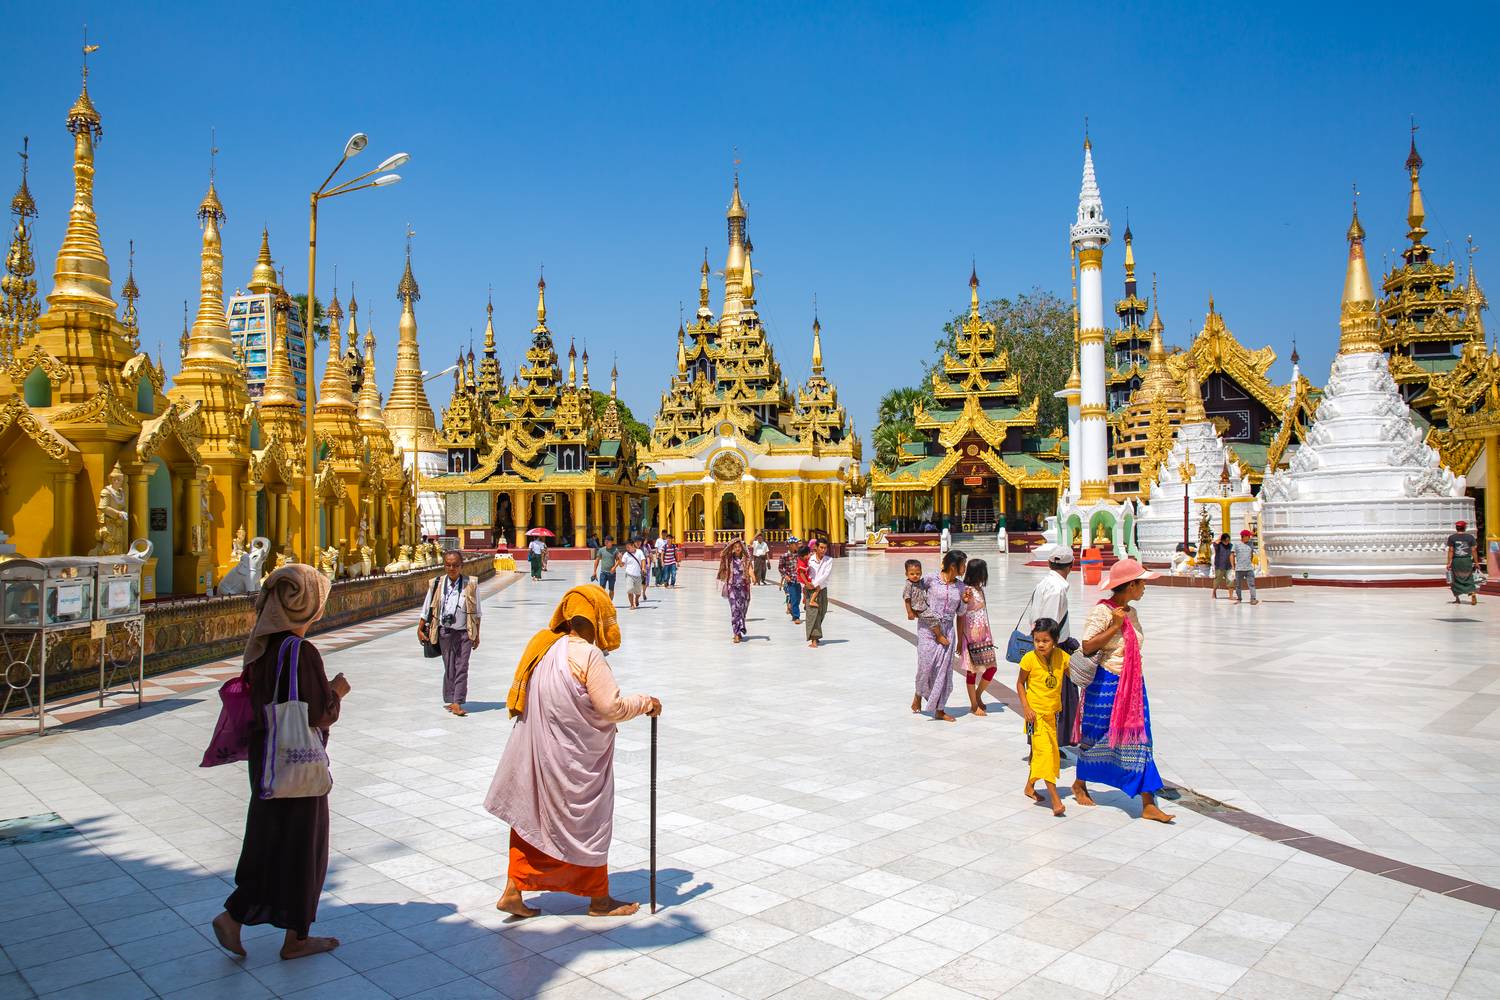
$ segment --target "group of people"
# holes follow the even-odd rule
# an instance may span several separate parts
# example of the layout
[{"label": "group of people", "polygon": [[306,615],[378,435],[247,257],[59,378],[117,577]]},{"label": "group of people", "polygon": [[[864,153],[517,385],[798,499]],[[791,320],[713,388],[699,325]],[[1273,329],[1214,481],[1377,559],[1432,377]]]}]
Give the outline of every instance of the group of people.
[{"label": "group of people", "polygon": [[[1007,660],[1018,665],[1016,692],[1031,752],[1024,794],[1062,816],[1066,811],[1057,791],[1064,747],[1076,748],[1073,799],[1081,806],[1095,805],[1087,787],[1090,781],[1110,785],[1142,800],[1142,818],[1171,823],[1172,818],[1156,804],[1156,794],[1165,786],[1154,763],[1149,708],[1143,674],[1144,633],[1134,605],[1145,594],[1145,582],[1158,576],[1133,559],[1120,559],[1111,567],[1101,589],[1104,594],[1084,619],[1081,640],[1070,637],[1067,581],[1074,558],[1070,548],[1052,545],[1044,554],[1050,571],[1036,586],[1005,647]],[[995,674],[999,659],[985,593],[989,570],[983,559],[969,559],[962,550],[948,549],[936,573],[924,573],[920,560],[908,559],[902,598],[909,619],[917,622],[917,665],[912,713],[930,712],[934,721],[957,721],[947,710],[957,656],[966,681],[972,715],[985,716],[984,690]],[[1046,800],[1035,791],[1037,780],[1046,786]]]},{"label": "group of people", "polygon": [[1233,580],[1233,602],[1242,603],[1244,589],[1248,587],[1252,606],[1260,603],[1256,589],[1254,558],[1255,550],[1252,530],[1242,528],[1238,542],[1232,542],[1229,532],[1223,532],[1213,544],[1212,558],[1213,576],[1212,599],[1218,600],[1218,592],[1221,587],[1229,594]]},{"label": "group of people", "polygon": [[590,580],[605,590],[613,600],[618,578],[624,575],[628,607],[638,610],[650,585],[675,589],[681,550],[669,532],[662,531],[653,543],[642,536],[628,537],[623,546],[617,545],[613,535],[606,535],[601,544],[595,549]]},{"label": "group of people", "polygon": [[[662,702],[646,694],[622,695],[604,656],[622,643],[613,603],[604,588],[591,583],[568,590],[545,626],[530,639],[517,667],[506,705],[517,725],[506,741],[484,808],[510,826],[506,882],[496,908],[519,919],[537,915],[522,893],[553,890],[587,897],[590,916],[624,916],[636,912],[639,904],[619,901],[610,894],[607,864],[614,805],[613,754],[617,725],[642,715],[659,716]],[[324,748],[352,687],[342,673],[329,680],[317,648],[304,637],[323,614],[331,583],[311,566],[295,563],[277,569],[265,579],[256,603],[256,621],[245,649],[241,679],[249,691],[248,765],[250,793],[244,839],[231,893],[210,927],[218,943],[230,953],[245,958],[242,927],[267,924],[284,931],[279,957],[289,960],[331,951],[340,944],[338,938],[310,936],[328,868],[330,823],[327,793],[276,796],[264,780],[280,766],[304,762],[311,748],[284,745],[272,723],[283,716],[272,709],[285,702],[301,702],[314,737]],[[451,600],[447,572],[428,597],[439,609],[440,643],[465,602],[466,584],[455,587],[459,598]]]},{"label": "group of people", "polygon": [[[828,608],[828,584],[832,574],[833,560],[826,537],[818,536],[805,543],[794,537],[789,538],[777,564],[785,610],[794,624],[803,624],[806,643],[811,648],[817,648],[823,638],[823,628]],[[765,584],[770,550],[762,535],[758,535],[748,547],[740,538],[730,543],[721,556],[717,576],[721,595],[729,602],[733,643],[741,643],[746,637],[746,622],[752,586]]]}]

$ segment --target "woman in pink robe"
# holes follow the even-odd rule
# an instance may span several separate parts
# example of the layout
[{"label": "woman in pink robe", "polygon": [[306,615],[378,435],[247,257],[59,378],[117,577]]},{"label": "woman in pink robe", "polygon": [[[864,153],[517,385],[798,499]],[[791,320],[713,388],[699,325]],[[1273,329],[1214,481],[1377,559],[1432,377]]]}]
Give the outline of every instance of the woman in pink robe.
[{"label": "woman in pink robe", "polygon": [[540,912],[526,905],[521,894],[527,891],[562,891],[590,898],[590,915],[629,915],[639,904],[619,902],[609,895],[607,867],[614,806],[613,756],[617,724],[642,715],[659,715],[661,703],[648,695],[622,696],[602,653],[619,646],[619,631],[608,595],[594,584],[569,590],[553,616],[551,627],[533,637],[522,658],[508,704],[517,718],[485,802],[486,809],[511,826],[507,884],[497,908],[525,918]]}]

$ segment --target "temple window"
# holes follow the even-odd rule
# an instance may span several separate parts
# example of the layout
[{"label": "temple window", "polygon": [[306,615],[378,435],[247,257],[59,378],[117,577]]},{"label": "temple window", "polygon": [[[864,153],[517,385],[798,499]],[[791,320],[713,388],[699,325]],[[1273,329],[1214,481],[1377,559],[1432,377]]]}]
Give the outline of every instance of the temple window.
[{"label": "temple window", "polygon": [[47,407],[52,405],[51,392],[51,384],[42,368],[38,367],[30,371],[23,384],[23,397],[26,404],[32,407]]},{"label": "temple window", "polygon": [[154,399],[153,386],[148,379],[142,378],[138,384],[136,396],[136,409],[138,413],[149,415],[154,414]]}]

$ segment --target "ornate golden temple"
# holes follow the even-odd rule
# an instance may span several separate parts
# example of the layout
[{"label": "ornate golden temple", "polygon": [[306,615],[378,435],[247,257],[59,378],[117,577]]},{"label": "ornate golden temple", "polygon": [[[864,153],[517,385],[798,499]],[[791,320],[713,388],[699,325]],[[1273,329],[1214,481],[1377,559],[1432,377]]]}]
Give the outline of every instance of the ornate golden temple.
[{"label": "ornate golden temple", "polygon": [[871,474],[874,490],[892,494],[893,518],[917,519],[929,509],[937,520],[946,520],[963,531],[993,532],[1000,517],[1009,515],[1009,526],[1017,527],[1016,513],[1038,521],[1054,511],[1068,482],[1062,441],[1037,430],[1039,397],[1023,402],[1025,389],[1010,368],[1008,352],[997,350],[996,327],[981,315],[977,273],[971,272],[969,310],[952,345],[931,377],[934,406],[916,406],[913,419],[921,437],[902,446],[903,462],[888,473],[877,469]]},{"label": "ornate golden temple", "polygon": [[492,303],[487,304],[482,358],[476,368],[473,350],[458,359],[452,396],[435,439],[446,463],[447,472],[423,477],[420,485],[444,498],[444,524],[469,546],[490,545],[503,538],[515,546],[530,528],[543,527],[553,532],[562,544],[583,547],[590,534],[623,536],[640,519],[646,488],[640,483],[636,442],[623,426],[617,394],[618,369],[612,370],[608,400],[590,388],[588,352],[583,352],[580,378],[578,352],[570,343],[565,379],[547,320],[546,281],[538,279],[536,317],[524,363],[506,388],[497,356]]},{"label": "ornate golden temple", "polygon": [[[121,289],[123,310],[115,301],[94,207],[95,149],[104,125],[88,91],[86,67],[83,86],[65,121],[73,143],[74,197],[44,311],[38,301],[30,226],[38,211],[24,172],[11,209],[15,222],[0,291],[0,527],[22,555],[117,554],[138,537],[153,542],[146,593],[201,594],[236,564],[247,537],[266,534],[280,559],[301,557],[333,572],[366,571],[392,555],[405,512],[406,480],[380,415],[373,379],[373,334],[366,332],[366,382],[357,400],[341,351],[337,296],[329,309],[332,330],[320,401],[313,418],[319,462],[316,485],[318,539],[304,539],[300,528],[306,419],[286,354],[287,319],[294,306],[274,273],[266,239],[250,283],[275,294],[270,336],[277,339],[262,399],[250,403],[243,355],[232,339],[224,307],[222,229],[227,216],[212,179],[196,213],[202,232],[198,313],[182,342],[182,367],[169,390],[163,364],[143,353],[135,303],[141,294],[131,272]],[[356,338],[355,304],[350,302],[348,336]]]},{"label": "ornate golden temple", "polygon": [[[1148,329],[1149,345],[1144,366],[1132,363],[1133,370],[1139,373],[1128,403],[1111,421],[1112,447],[1109,468],[1110,495],[1116,499],[1149,499],[1150,488],[1159,467],[1171,451],[1177,428],[1185,418],[1187,404],[1181,385],[1168,368],[1168,357],[1163,340],[1164,325],[1154,304]],[[1121,305],[1138,301],[1132,293]],[[1153,305],[1157,299],[1153,287]]]},{"label": "ornate golden temple", "polygon": [[753,248],[747,233],[748,216],[736,177],[727,216],[728,239],[722,309],[716,320],[711,306],[707,257],[700,268],[699,303],[692,325],[677,328],[676,371],[661,399],[649,444],[639,457],[655,477],[658,524],[691,546],[711,547],[764,530],[772,540],[820,530],[836,545],[846,542],[843,500],[847,483],[858,474],[861,444],[824,371],[820,324],[815,316],[812,328],[812,372],[806,384],[793,395],[785,382],[757,310]]}]

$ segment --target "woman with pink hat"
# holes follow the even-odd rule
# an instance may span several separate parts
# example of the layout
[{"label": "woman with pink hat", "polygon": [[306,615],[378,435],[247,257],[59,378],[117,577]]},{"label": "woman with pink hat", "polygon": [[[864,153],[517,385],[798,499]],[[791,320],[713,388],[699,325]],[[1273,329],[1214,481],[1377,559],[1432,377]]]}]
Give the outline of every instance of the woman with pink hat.
[{"label": "woman with pink hat", "polygon": [[1093,606],[1083,625],[1081,652],[1100,661],[1094,679],[1085,690],[1078,726],[1080,752],[1072,788],[1076,801],[1083,806],[1095,805],[1087,789],[1088,781],[1097,781],[1142,799],[1142,818],[1169,824],[1174,818],[1156,806],[1155,795],[1164,784],[1154,762],[1149,707],[1143,676],[1143,633],[1134,604],[1144,595],[1146,582],[1160,575],[1146,570],[1136,559],[1117,560],[1101,588],[1110,594]]}]

